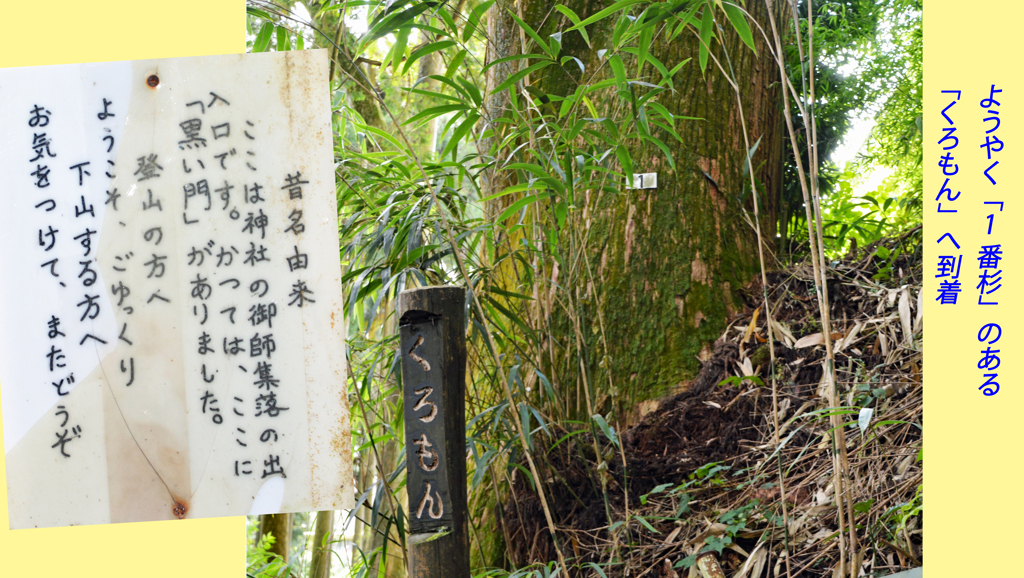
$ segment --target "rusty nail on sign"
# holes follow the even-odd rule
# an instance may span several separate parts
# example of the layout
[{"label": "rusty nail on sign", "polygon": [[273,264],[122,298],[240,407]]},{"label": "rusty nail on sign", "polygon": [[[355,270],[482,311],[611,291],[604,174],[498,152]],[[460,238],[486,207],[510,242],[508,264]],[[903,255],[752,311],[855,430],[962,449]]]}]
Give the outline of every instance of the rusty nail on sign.
[{"label": "rusty nail on sign", "polygon": [[158,86],[161,81],[157,75],[153,74],[148,77],[146,82],[148,86],[154,88]]}]

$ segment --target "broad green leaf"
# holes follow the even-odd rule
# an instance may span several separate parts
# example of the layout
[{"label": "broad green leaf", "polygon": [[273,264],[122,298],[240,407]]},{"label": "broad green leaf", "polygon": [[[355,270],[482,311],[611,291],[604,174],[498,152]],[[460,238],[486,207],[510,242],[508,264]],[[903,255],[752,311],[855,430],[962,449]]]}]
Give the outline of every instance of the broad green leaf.
[{"label": "broad green leaf", "polygon": [[550,193],[544,192],[529,196],[522,199],[518,200],[504,210],[494,222],[500,223],[512,216],[528,205],[537,201],[547,199]]},{"label": "broad green leaf", "polygon": [[680,135],[676,132],[674,128],[657,121],[653,119],[650,119],[649,122],[654,125],[670,134],[679,142],[684,142]]},{"label": "broad green leaf", "polygon": [[678,27],[669,37],[669,42],[676,36],[684,30],[686,26],[690,24],[694,19],[696,12],[701,6],[701,2],[693,2],[692,5],[683,16],[679,17],[680,23]]},{"label": "broad green leaf", "polygon": [[[401,63],[405,55],[408,39],[411,29],[410,27],[403,27],[395,33],[395,40],[390,52],[390,60],[393,75],[398,76]],[[388,65],[388,57],[385,57],[381,67],[385,69]]]},{"label": "broad green leaf", "polygon": [[637,61],[637,76],[640,77],[645,63],[647,59],[648,49],[651,44],[653,39],[654,29],[653,27],[648,27],[641,31],[639,38]]},{"label": "broad green leaf", "polygon": [[644,140],[649,141],[656,145],[664,154],[666,159],[671,167],[675,169],[674,159],[670,150],[664,142],[653,136],[647,135],[643,135],[640,137]]},{"label": "broad green leaf", "polygon": [[670,72],[669,75],[670,78],[674,76],[683,66],[689,62],[693,58],[688,58],[677,64]]},{"label": "broad green leaf", "polygon": [[612,14],[630,6],[640,3],[645,0],[621,0],[611,6],[602,10],[590,17],[575,25],[566,31],[576,30],[597,22]]},{"label": "broad green leaf", "polygon": [[247,15],[255,16],[265,21],[271,21],[272,17],[265,11],[254,7],[247,4],[246,10]]},{"label": "broad green leaf", "polygon": [[273,23],[269,22],[265,22],[261,27],[253,43],[252,53],[266,52],[269,46],[275,27]]},{"label": "broad green leaf", "polygon": [[624,65],[620,57],[616,54],[609,57],[609,63],[614,73],[616,85],[617,84],[621,89],[626,82],[626,78]]},{"label": "broad green leaf", "polygon": [[463,41],[468,41],[469,37],[477,30],[477,26],[483,14],[494,4],[495,0],[489,0],[476,5],[470,14],[463,31]]},{"label": "broad green leaf", "polygon": [[623,48],[624,36],[629,29],[632,21],[625,12],[624,12],[616,23],[612,33],[611,42],[613,47],[617,50]]},{"label": "broad green leaf", "polygon": [[556,51],[552,51],[550,46],[539,36],[537,32],[510,10],[508,10],[509,13],[523,31],[533,39],[539,47],[549,54],[550,58],[554,58],[558,55]]},{"label": "broad green leaf", "polygon": [[468,111],[471,109],[465,105],[443,105],[439,107],[432,107],[423,111],[405,122],[401,123],[403,125],[412,124],[417,121],[425,119],[431,119],[449,113],[453,113],[457,111]]},{"label": "broad green leaf", "polygon": [[456,80],[461,84],[469,95],[476,106],[480,106],[484,103],[479,89],[476,84],[470,82],[460,75]]},{"label": "broad green leaf", "polygon": [[443,21],[445,28],[442,34],[435,33],[435,38],[439,38],[443,36],[451,36],[452,38],[456,38],[458,28],[452,15],[448,10],[439,10],[434,13]]},{"label": "broad green leaf", "polygon": [[444,40],[442,41],[430,43],[418,49],[411,53],[404,66],[402,72],[403,75],[407,73],[412,64],[422,57],[437,51],[444,50],[457,44],[452,40]]},{"label": "broad green leaf", "polygon": [[534,448],[532,433],[530,426],[530,413],[528,404],[523,401],[520,405],[520,418],[523,430],[523,434],[526,438],[530,449],[533,450]]},{"label": "broad green leaf", "polygon": [[541,166],[533,163],[512,163],[506,166],[508,169],[523,170],[530,172],[539,178],[546,178],[551,175]]},{"label": "broad green leaf", "polygon": [[620,444],[613,428],[609,425],[601,414],[593,414],[592,419],[598,426],[605,435],[616,447]]},{"label": "broad green leaf", "polygon": [[459,51],[456,55],[450,62],[445,72],[445,76],[452,77],[454,73],[459,67],[463,62],[467,55],[467,51],[464,49]]},{"label": "broad green leaf", "polygon": [[582,119],[578,119],[573,125],[570,129],[564,136],[565,141],[570,142],[574,140],[580,131],[589,121]]},{"label": "broad green leaf", "polygon": [[554,391],[553,387],[546,375],[539,370],[535,368],[534,371],[540,380],[545,390],[546,395],[548,395],[549,399],[553,401],[556,399],[556,395]]},{"label": "broad green leaf", "polygon": [[870,499],[865,501],[854,504],[853,509],[856,512],[865,514],[869,513],[871,507],[875,501],[874,499]]},{"label": "broad green leaf", "polygon": [[617,157],[621,165],[622,171],[626,178],[626,182],[631,184],[633,176],[632,162],[628,150],[622,145],[620,144],[616,146],[615,151]]},{"label": "broad green leaf", "polygon": [[747,22],[745,12],[734,4],[728,3],[723,3],[722,8],[736,31],[744,42],[756,53],[757,51],[753,41],[751,30]]},{"label": "broad green leaf", "polygon": [[511,186],[498,193],[480,199],[481,203],[489,201],[509,194],[531,190],[540,190],[544,188],[534,183],[526,183],[524,184],[519,184]]},{"label": "broad green leaf", "polygon": [[362,53],[369,44],[386,35],[395,32],[410,22],[419,15],[435,6],[435,2],[419,2],[402,11],[395,10],[372,22],[367,32],[361,40],[357,52]]},{"label": "broad green leaf", "polygon": [[488,63],[483,69],[483,72],[496,65],[516,60],[527,59],[548,59],[547,55],[537,54],[518,54],[497,59]]},{"label": "broad green leaf", "polygon": [[452,151],[456,149],[458,145],[466,134],[470,131],[480,117],[478,113],[470,113],[467,117],[454,132],[445,148],[439,156],[443,158]]},{"label": "broad green leaf", "polygon": [[429,78],[436,80],[453,88],[459,95],[463,97],[465,103],[472,100],[471,96],[463,90],[465,89],[449,78],[439,75],[430,75]]},{"label": "broad green leaf", "polygon": [[647,104],[659,114],[672,126],[675,126],[674,119],[675,121],[675,116],[665,107],[661,104],[657,102],[651,102]]},{"label": "broad green leaf", "polygon": [[[561,4],[557,4],[554,8],[567,17],[574,25],[579,25],[581,21],[577,14],[567,7]],[[584,26],[577,28],[575,26],[569,30],[578,29],[578,30],[588,47],[592,47],[589,37]]]},{"label": "broad green leaf", "polygon": [[288,29],[282,26],[276,26],[276,38],[277,40],[276,51],[290,51],[291,48],[290,43],[289,33]]},{"label": "broad green leaf", "polygon": [[658,531],[648,522],[643,517],[639,516],[634,516],[634,518],[638,520],[643,526],[653,533],[660,534],[660,532]]},{"label": "broad green leaf", "polygon": [[492,91],[494,93],[499,93],[511,87],[531,73],[542,69],[554,63],[554,61],[549,60],[545,60],[513,74]]},{"label": "broad green leaf", "polygon": [[653,4],[641,15],[631,28],[630,34],[639,34],[653,27],[657,24],[673,16],[673,12],[687,3],[685,1],[674,4],[667,9],[663,8],[664,4]]},{"label": "broad green leaf", "polygon": [[712,11],[706,7],[703,12],[700,33],[699,62],[701,67],[702,73],[706,72],[710,46],[713,35],[713,20]]},{"label": "broad green leaf", "polygon": [[394,136],[387,132],[367,125],[357,125],[362,129],[367,131],[393,144],[398,150],[404,149],[404,145],[397,140]]},{"label": "broad green leaf", "polygon": [[559,230],[563,229],[568,211],[568,206],[565,201],[561,201],[554,207],[554,212],[556,220]]}]

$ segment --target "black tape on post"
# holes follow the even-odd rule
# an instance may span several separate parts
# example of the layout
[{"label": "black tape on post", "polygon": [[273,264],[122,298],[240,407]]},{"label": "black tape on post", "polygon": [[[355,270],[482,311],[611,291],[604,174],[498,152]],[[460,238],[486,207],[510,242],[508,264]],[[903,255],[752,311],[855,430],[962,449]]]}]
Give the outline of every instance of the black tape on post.
[{"label": "black tape on post", "polygon": [[428,287],[401,292],[398,301],[406,439],[409,534],[409,577],[414,578],[438,577],[469,578],[466,471],[465,402],[466,345],[465,340],[465,290],[457,287]]}]

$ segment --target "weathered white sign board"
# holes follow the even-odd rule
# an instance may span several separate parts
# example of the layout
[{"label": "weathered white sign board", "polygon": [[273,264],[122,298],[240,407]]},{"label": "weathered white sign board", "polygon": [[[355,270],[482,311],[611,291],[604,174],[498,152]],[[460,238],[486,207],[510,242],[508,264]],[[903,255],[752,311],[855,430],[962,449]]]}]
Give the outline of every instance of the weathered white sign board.
[{"label": "weathered white sign board", "polygon": [[0,195],[0,385],[11,528],[88,524],[344,508],[352,505],[351,443],[345,381],[344,332],[326,51],[300,51],[0,70]]}]

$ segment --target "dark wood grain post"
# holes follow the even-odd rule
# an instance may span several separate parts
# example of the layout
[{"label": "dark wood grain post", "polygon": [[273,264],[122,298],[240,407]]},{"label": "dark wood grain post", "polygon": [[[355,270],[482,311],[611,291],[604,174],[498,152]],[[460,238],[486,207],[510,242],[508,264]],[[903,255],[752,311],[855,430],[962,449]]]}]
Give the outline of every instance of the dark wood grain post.
[{"label": "dark wood grain post", "polygon": [[467,510],[465,416],[466,343],[465,289],[445,286],[412,289],[400,293],[398,300],[406,437],[408,513],[409,521],[408,557],[410,578],[466,578],[470,577]]}]

